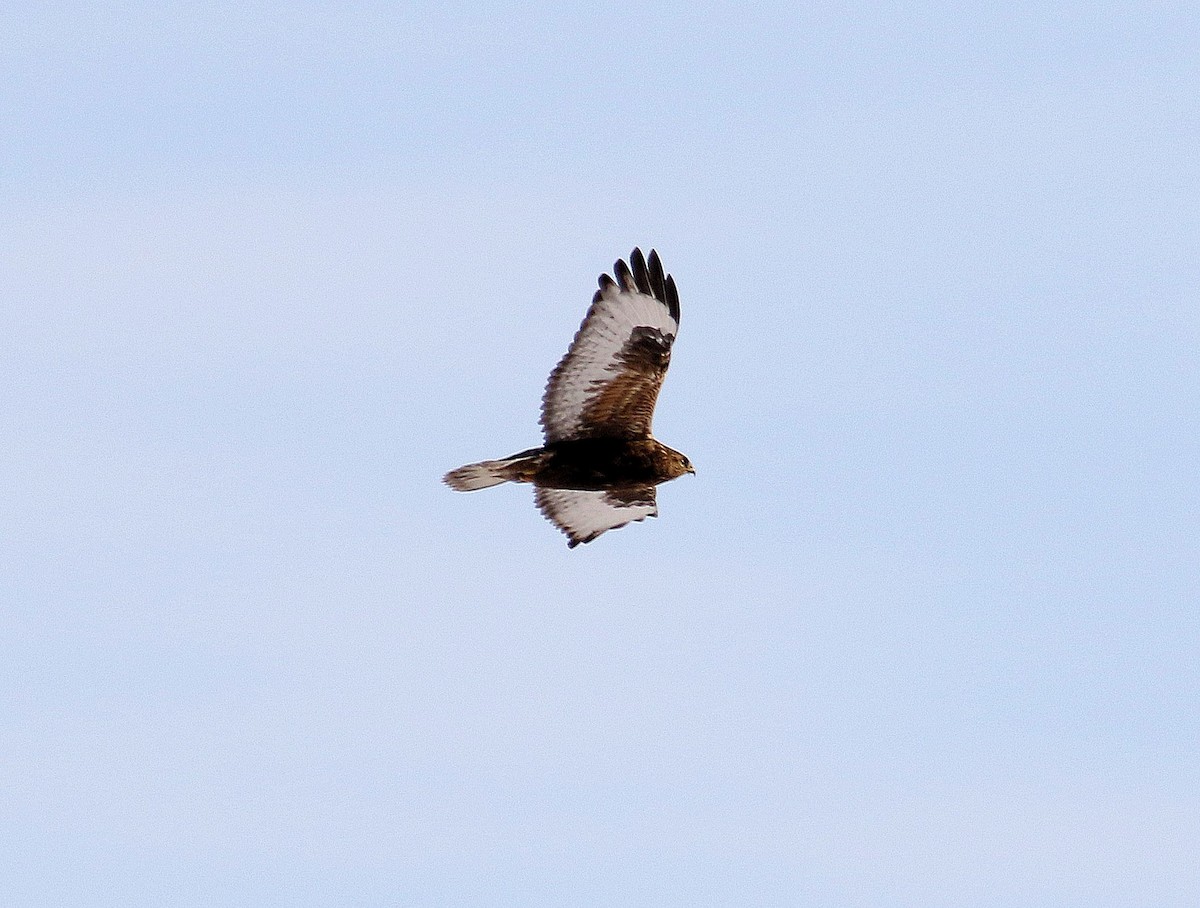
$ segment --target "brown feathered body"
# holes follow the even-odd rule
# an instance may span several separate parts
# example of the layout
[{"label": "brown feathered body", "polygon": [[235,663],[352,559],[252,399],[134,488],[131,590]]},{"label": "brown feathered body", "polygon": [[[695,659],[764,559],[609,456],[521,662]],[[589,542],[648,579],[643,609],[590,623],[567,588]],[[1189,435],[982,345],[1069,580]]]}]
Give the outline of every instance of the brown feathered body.
[{"label": "brown feathered body", "polygon": [[569,349],[550,376],[543,399],[541,420],[546,444],[502,459],[471,464],[447,473],[443,480],[456,491],[473,491],[506,482],[530,483],[536,487],[535,502],[541,511],[566,534],[571,548],[610,530],[657,514],[654,486],[694,471],[687,457],[651,437],[652,414],[667,369],[679,321],[678,293],[671,275],[665,275],[656,252],[651,251],[648,261],[634,248],[629,265],[619,259],[613,268],[617,279],[602,274],[591,306]]},{"label": "brown feathered body", "polygon": [[453,488],[464,491],[471,490],[473,477],[487,476],[496,480],[492,485],[507,481],[532,484],[543,488],[590,491],[636,488],[657,485],[694,471],[685,456],[652,438],[630,440],[605,438],[560,441],[522,452],[501,460],[469,465],[448,473],[444,480]]}]

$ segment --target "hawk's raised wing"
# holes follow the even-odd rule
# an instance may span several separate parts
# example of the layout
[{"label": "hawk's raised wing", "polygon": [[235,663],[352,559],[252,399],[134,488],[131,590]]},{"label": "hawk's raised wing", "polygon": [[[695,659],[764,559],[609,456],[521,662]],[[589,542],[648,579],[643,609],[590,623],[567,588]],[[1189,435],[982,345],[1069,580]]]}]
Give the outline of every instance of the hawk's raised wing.
[{"label": "hawk's raised wing", "polygon": [[636,488],[602,491],[565,490],[539,487],[535,489],[535,503],[542,513],[568,536],[570,548],[589,542],[605,532],[648,517],[657,517],[654,485]]},{"label": "hawk's raised wing", "polygon": [[598,288],[588,312],[566,355],[551,373],[543,399],[541,421],[547,443],[569,439],[607,437],[633,439],[649,437],[654,406],[669,364],[671,346],[677,333],[680,315],[678,295],[672,276],[664,274],[657,252],[651,251],[648,262],[636,247],[630,257],[632,269],[619,259],[614,266],[615,279],[602,273]]}]

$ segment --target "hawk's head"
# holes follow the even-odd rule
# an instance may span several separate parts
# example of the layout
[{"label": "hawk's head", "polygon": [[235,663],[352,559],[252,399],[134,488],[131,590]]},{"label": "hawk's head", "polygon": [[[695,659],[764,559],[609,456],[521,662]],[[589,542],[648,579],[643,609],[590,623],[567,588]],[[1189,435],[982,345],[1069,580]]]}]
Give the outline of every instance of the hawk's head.
[{"label": "hawk's head", "polygon": [[687,456],[663,445],[661,449],[663,471],[668,479],[674,479],[688,473],[695,475],[696,471]]}]

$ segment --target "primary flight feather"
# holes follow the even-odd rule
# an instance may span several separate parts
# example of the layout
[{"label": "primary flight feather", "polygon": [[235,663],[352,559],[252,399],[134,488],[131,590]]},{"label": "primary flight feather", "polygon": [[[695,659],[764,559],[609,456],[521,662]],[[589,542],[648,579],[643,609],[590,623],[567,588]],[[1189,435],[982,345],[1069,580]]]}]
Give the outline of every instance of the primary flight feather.
[{"label": "primary flight feather", "polygon": [[551,373],[542,402],[541,423],[546,444],[499,460],[485,461],[458,468],[445,475],[444,482],[457,491],[472,491],[511,481],[535,485],[535,502],[541,512],[567,535],[569,548],[593,540],[604,532],[657,515],[655,485],[695,471],[687,457],[655,440],[651,434],[652,413],[669,364],[680,316],[678,293],[673,278],[665,273],[654,249],[647,258],[635,247],[627,263],[618,259],[611,276],[602,273],[591,306],[566,354]]}]

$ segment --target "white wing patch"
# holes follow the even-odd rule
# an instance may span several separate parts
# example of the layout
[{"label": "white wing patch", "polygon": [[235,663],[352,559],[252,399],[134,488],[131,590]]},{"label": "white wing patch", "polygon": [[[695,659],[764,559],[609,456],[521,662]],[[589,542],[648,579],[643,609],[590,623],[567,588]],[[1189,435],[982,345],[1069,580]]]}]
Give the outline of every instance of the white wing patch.
[{"label": "white wing patch", "polygon": [[664,275],[656,252],[651,251],[648,268],[639,249],[631,253],[632,273],[622,260],[615,263],[616,282],[606,274],[601,276],[593,302],[567,353],[551,374],[543,399],[541,421],[547,443],[577,437],[583,429],[583,418],[587,405],[611,381],[622,372],[620,355],[638,327],[656,328],[666,342],[668,353],[679,327],[678,295],[672,278]]},{"label": "white wing patch", "polygon": [[590,491],[535,488],[535,502],[542,514],[567,535],[570,549],[593,540],[606,531],[624,526],[629,523],[657,516],[654,486],[616,491]]}]

